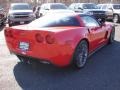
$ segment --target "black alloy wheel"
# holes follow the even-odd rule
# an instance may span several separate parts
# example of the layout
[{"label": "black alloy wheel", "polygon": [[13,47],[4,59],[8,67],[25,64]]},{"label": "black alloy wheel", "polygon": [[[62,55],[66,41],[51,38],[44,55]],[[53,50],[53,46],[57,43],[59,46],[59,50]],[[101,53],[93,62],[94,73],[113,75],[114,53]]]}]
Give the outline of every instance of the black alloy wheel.
[{"label": "black alloy wheel", "polygon": [[115,38],[115,28],[113,26],[113,28],[110,35],[109,40],[109,44],[113,43]]},{"label": "black alloy wheel", "polygon": [[88,53],[88,43],[84,40],[82,40],[79,44],[77,48],[76,49],[75,53],[73,57],[73,65],[77,68],[79,69],[84,67],[87,61]]}]

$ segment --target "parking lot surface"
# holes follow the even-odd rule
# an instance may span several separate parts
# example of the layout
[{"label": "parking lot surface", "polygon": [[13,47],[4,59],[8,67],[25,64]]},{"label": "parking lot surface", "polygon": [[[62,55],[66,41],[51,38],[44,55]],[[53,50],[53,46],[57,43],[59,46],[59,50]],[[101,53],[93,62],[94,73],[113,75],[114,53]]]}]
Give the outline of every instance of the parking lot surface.
[{"label": "parking lot surface", "polygon": [[0,35],[0,89],[3,90],[22,90],[20,89],[27,90],[120,90],[120,26],[118,23],[116,26],[115,42],[112,44],[104,47],[94,54],[89,58],[86,67],[80,70],[76,70],[71,68],[57,68],[51,65],[39,64],[33,65],[29,65],[20,63],[16,56],[12,54],[10,54],[6,46],[4,35],[4,29],[1,28]]}]

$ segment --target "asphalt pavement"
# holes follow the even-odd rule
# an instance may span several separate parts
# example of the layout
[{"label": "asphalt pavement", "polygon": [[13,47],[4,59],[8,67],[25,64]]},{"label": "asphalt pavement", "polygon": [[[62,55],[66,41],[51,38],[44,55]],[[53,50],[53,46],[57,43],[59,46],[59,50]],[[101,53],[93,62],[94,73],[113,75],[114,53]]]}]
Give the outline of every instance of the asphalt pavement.
[{"label": "asphalt pavement", "polygon": [[40,64],[30,65],[20,63],[16,56],[14,55],[9,53],[9,51],[6,46],[4,35],[4,28],[1,32],[0,30],[0,89],[3,90],[22,90],[20,89],[27,90],[120,90],[120,26],[119,23],[116,27],[115,42],[112,44],[104,47],[100,50],[94,54],[88,59],[88,62],[84,69],[78,70],[77,70],[70,68],[58,68],[51,65]]}]

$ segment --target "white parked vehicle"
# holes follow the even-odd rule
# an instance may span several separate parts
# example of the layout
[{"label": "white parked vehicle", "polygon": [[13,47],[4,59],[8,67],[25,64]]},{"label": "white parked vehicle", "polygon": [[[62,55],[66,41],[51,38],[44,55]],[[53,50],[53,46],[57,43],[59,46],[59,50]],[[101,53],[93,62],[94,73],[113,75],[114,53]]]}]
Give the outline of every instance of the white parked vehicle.
[{"label": "white parked vehicle", "polygon": [[107,19],[114,20],[112,21],[116,23],[120,22],[120,4],[98,4],[99,9],[104,10],[106,11]]},{"label": "white parked vehicle", "polygon": [[100,10],[97,6],[96,4],[92,3],[73,3],[69,6],[69,10],[70,9],[76,12],[77,13],[81,13],[90,15],[95,17],[95,18],[100,20],[101,18],[102,20],[106,18],[106,15],[104,10]]},{"label": "white parked vehicle", "polygon": [[31,7],[28,3],[12,3],[9,10],[8,15],[8,22],[9,26],[11,26],[17,23],[22,24],[27,23],[32,21],[36,18],[34,13],[33,12],[32,8]]},{"label": "white parked vehicle", "polygon": [[68,9],[68,8],[65,4],[61,3],[44,3],[46,4],[42,4],[40,10],[39,15],[41,16],[51,13],[74,13],[74,11]]}]

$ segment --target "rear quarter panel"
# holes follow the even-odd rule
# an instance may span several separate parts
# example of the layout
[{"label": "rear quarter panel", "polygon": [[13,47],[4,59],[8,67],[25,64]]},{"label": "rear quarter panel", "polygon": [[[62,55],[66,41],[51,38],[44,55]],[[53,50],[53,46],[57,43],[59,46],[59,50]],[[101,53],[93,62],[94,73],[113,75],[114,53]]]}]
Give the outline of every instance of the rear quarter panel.
[{"label": "rear quarter panel", "polygon": [[82,27],[76,27],[73,29],[71,29],[63,31],[60,32],[55,34],[55,36],[58,42],[58,44],[63,45],[67,45],[71,47],[71,52],[73,53],[79,42],[83,39],[88,39],[88,33],[89,33],[87,29],[88,28]]}]

